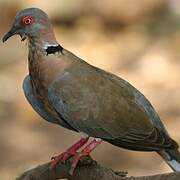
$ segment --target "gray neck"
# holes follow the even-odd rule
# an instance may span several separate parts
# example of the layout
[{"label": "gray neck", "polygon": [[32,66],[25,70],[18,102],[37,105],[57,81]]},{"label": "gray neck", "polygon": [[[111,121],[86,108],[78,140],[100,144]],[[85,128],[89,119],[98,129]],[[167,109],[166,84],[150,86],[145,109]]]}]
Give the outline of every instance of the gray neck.
[{"label": "gray neck", "polygon": [[[53,33],[44,33],[46,34],[32,35],[30,36],[32,37],[28,37],[29,53],[28,58],[29,64],[29,68],[31,69],[35,67],[36,67],[42,63],[40,62],[42,62],[47,59],[48,54],[53,54],[54,50],[57,51],[62,52],[62,48],[60,45],[60,48],[59,45]],[[50,50],[48,52],[47,49]],[[50,49],[47,48],[50,47],[52,48],[48,48]],[[53,48],[51,47],[55,47],[55,48]],[[57,49],[56,47],[58,47]]]},{"label": "gray neck", "polygon": [[58,43],[53,33],[47,33],[49,34],[45,33],[47,34],[32,35],[31,37],[28,37],[28,40],[29,50],[36,48],[37,49],[40,51],[44,51],[45,48],[46,50],[48,46],[54,46],[58,45]]}]

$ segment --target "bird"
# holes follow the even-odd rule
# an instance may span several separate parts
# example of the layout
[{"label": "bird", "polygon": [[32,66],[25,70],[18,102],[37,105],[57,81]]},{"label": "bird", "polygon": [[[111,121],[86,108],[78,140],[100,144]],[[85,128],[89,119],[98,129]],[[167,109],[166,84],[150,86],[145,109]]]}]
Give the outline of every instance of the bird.
[{"label": "bird", "polygon": [[174,171],[180,171],[180,155],[177,142],[171,138],[168,132],[162,122],[158,114],[147,98],[138,90],[127,81],[111,73],[89,64],[66,49],[59,44],[54,33],[52,24],[48,16],[42,9],[32,7],[24,9],[18,12],[15,17],[11,29],[4,36],[2,40],[4,42],[12,36],[16,34],[20,35],[22,42],[27,38],[28,44],[28,65],[29,73],[25,78],[23,84],[23,88],[25,96],[32,107],[42,118],[51,123],[54,123],[75,132],[79,133],[81,138],[64,152],[52,158],[51,163],[52,170],[55,169],[59,162],[65,163],[68,158],[72,157],[72,163],[69,172],[72,175],[81,157],[89,155],[102,141],[104,141],[121,148],[137,151],[152,151],[157,152],[172,169]]}]

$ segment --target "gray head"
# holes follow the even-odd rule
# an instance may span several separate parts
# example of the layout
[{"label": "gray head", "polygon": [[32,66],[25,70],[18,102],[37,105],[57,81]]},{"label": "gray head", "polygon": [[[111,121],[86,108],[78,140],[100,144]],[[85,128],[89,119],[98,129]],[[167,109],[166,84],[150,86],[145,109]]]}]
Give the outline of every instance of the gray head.
[{"label": "gray head", "polygon": [[3,40],[4,43],[7,39],[16,34],[18,34],[21,36],[22,40],[25,40],[27,36],[28,38],[37,37],[40,35],[40,34],[49,32],[52,29],[51,24],[46,13],[41,10],[42,9],[34,8],[27,8],[17,13],[14,20],[13,24],[9,32],[4,35]]}]

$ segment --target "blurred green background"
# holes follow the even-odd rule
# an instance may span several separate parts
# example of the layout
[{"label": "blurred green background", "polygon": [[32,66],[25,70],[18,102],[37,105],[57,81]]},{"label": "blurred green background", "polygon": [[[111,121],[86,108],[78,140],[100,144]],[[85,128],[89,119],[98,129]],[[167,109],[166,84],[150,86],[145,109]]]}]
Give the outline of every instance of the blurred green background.
[{"label": "blurred green background", "polygon": [[[31,0],[27,1],[19,0],[0,0],[0,38],[9,29],[13,18],[17,11],[29,7],[38,7],[44,10],[49,15],[54,27],[57,38],[61,45],[92,64],[118,75],[127,80],[140,90],[153,104],[167,128],[172,137],[180,144],[180,52],[180,0],[84,0]],[[15,36],[3,45],[0,41],[0,179],[5,180],[15,179],[16,176],[27,169],[50,160],[50,157],[61,152],[79,138],[80,135],[44,121],[34,112],[26,100],[23,93],[22,86],[22,81],[28,72],[27,67],[27,43],[21,43],[19,37]],[[92,154],[95,159],[105,166],[118,170],[127,170],[129,174],[135,176],[156,174],[157,173],[170,172],[169,168],[156,153],[151,153],[135,152],[121,149],[103,142]]]}]

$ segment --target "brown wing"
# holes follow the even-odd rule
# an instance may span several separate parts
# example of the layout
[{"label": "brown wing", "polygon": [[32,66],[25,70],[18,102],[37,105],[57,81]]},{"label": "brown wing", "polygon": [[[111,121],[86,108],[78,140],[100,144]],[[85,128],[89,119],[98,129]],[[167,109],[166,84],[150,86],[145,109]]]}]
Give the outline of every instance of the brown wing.
[{"label": "brown wing", "polygon": [[117,138],[112,140],[106,139],[103,140],[107,141],[112,144],[117,146],[132,150],[141,151],[158,151],[161,149],[177,149],[178,147],[177,143],[172,139],[164,133],[156,128],[154,128],[152,132],[149,136],[140,135],[130,134],[125,137],[127,138]]},{"label": "brown wing", "polygon": [[[157,150],[163,148],[170,148],[174,146],[173,142],[165,132],[165,130],[157,128],[153,123],[147,111],[144,111],[140,105],[136,102],[134,94],[134,88],[130,85],[126,83],[118,83],[107,77],[103,75],[104,71],[97,70],[94,68],[84,63],[77,68],[68,70],[62,77],[53,82],[49,89],[49,100],[52,105],[72,127],[79,131],[84,132],[93,137],[98,137],[118,146],[136,150],[148,150],[146,151]],[[115,75],[109,74],[111,77]]]}]

